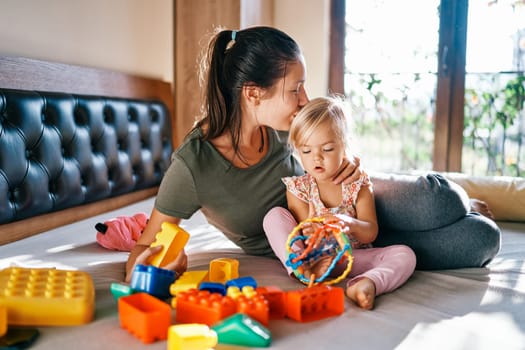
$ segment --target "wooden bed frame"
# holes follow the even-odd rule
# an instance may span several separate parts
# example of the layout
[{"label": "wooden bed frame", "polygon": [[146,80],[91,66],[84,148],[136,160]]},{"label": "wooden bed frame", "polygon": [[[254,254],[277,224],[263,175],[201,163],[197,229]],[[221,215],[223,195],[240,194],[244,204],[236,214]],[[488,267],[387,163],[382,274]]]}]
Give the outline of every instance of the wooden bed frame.
[{"label": "wooden bed frame", "polygon": [[[102,96],[151,100],[161,100],[167,108],[171,117],[171,126],[175,125],[174,114],[174,98],[172,86],[169,82],[106,70],[52,62],[20,57],[14,57],[0,56],[0,87],[8,89],[27,90]],[[6,224],[0,225],[0,245],[2,245],[92,216],[122,207],[155,195],[159,187],[154,187],[83,205]],[[172,132],[172,144],[177,145],[176,133]]]}]

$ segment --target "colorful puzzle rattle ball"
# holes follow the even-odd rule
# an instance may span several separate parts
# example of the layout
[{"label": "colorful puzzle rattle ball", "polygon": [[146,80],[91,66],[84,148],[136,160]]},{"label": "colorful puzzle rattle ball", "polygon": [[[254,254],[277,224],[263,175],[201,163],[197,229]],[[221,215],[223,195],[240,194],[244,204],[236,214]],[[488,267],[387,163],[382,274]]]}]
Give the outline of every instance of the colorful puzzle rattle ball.
[{"label": "colorful puzzle rattle ball", "polygon": [[[351,244],[341,225],[336,223],[325,223],[323,218],[316,217],[304,220],[297,225],[292,231],[288,237],[286,244],[287,258],[286,264],[291,267],[296,277],[305,284],[310,285],[320,283],[329,284],[333,284],[337,283],[346,277],[352,268],[353,258]],[[325,256],[332,256],[333,258],[327,270],[320,276],[311,275],[310,277],[305,277],[305,266],[311,266]],[[302,230],[303,224],[307,222],[321,223],[312,235],[303,235]],[[336,265],[345,262],[346,257],[346,267],[342,273],[338,276],[328,279]],[[304,247],[301,251],[293,251],[292,248],[296,242],[301,242]]]}]

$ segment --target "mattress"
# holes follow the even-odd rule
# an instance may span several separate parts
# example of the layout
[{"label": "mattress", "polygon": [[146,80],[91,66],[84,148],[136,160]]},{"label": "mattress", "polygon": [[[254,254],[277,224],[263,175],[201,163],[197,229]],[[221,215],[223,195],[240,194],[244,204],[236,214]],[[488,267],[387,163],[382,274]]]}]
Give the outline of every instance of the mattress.
[{"label": "mattress", "polygon": [[[503,234],[501,251],[487,267],[439,271],[417,271],[404,286],[394,292],[377,297],[375,308],[370,311],[362,310],[346,299],[344,314],[314,322],[300,323],[289,319],[271,320],[269,326],[272,336],[271,349],[427,349],[525,349],[525,223],[498,222]],[[40,335],[31,349],[143,349],[146,345],[126,330],[120,327],[117,304],[110,292],[110,283],[123,281],[125,264],[128,253],[109,250],[97,244],[94,225],[120,215],[131,215],[141,212],[149,213],[153,205],[153,197],[126,207],[68,225],[0,247],[0,268],[15,266],[35,268],[48,267],[85,271],[91,275],[95,288],[95,316],[92,322],[78,326],[53,326],[39,327]],[[239,260],[239,276],[253,276],[260,286],[277,286],[285,290],[305,288],[299,282],[290,278],[276,259],[248,256],[207,223],[202,214],[198,213],[180,225],[192,235],[186,247],[189,257],[189,270],[206,270],[213,259],[226,257]],[[148,349],[167,349],[166,341],[158,341],[147,345]],[[242,347],[219,344],[216,349],[242,349]]]}]

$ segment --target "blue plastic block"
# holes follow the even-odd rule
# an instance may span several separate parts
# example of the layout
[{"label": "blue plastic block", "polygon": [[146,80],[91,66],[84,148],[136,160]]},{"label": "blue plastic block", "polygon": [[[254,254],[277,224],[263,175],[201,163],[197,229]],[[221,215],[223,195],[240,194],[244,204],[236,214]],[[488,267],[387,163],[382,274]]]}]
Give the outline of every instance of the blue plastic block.
[{"label": "blue plastic block", "polygon": [[267,328],[257,321],[246,315],[241,313],[237,313],[223,320],[212,327],[212,328],[217,334],[219,343],[251,347],[269,347],[271,343],[272,339],[270,331]]},{"label": "blue plastic block", "polygon": [[211,293],[218,293],[222,295],[226,295],[226,288],[224,284],[216,282],[201,282],[199,286],[199,290],[206,290],[210,292]]},{"label": "blue plastic block", "polygon": [[171,297],[170,290],[170,286],[176,279],[176,275],[174,271],[164,269],[149,265],[136,265],[132,275],[131,283],[130,285],[133,290],[147,293],[160,299],[166,299]]}]

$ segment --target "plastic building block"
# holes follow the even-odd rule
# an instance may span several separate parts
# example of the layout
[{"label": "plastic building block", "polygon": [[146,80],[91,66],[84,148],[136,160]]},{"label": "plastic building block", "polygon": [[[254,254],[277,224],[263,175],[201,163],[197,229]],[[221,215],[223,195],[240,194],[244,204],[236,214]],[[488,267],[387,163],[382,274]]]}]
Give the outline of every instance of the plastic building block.
[{"label": "plastic building block", "polygon": [[110,286],[110,290],[115,300],[117,300],[121,297],[123,296],[127,296],[133,294],[135,291],[128,285],[127,285],[120,283],[112,283]]},{"label": "plastic building block", "polygon": [[190,289],[190,290],[179,292],[177,296],[176,322],[181,323],[200,323],[210,326],[236,312],[236,304],[234,300],[229,297],[216,293],[211,293],[208,291],[200,291],[196,289]]},{"label": "plastic building block", "polygon": [[212,282],[217,282],[224,283],[229,280],[238,278],[239,276],[238,270],[239,264],[238,260],[229,258],[219,258],[211,261],[209,265],[209,280]]},{"label": "plastic building block", "polygon": [[168,329],[171,324],[171,307],[164,302],[146,293],[140,292],[131,295],[122,297],[118,299],[118,310],[121,327],[125,329],[138,338],[144,343],[151,343],[157,340],[166,340]]},{"label": "plastic building block", "polygon": [[242,288],[242,290],[235,286],[229,286],[227,290],[226,295],[230,296],[234,300],[243,295],[248,298],[251,298],[258,294],[257,293],[256,291],[253,287],[249,286],[246,286]]},{"label": "plastic building block", "polygon": [[251,347],[266,347],[270,346],[272,339],[270,331],[258,322],[248,316],[241,313],[238,313],[225,319],[212,327],[212,329],[218,334],[218,342],[222,344],[227,344]]},{"label": "plastic building block", "polygon": [[250,286],[254,288],[254,290],[257,286],[257,282],[253,277],[249,276],[244,276],[246,277],[242,277],[234,279],[228,280],[225,285],[226,285],[226,289],[227,288],[231,286],[235,286],[241,289],[246,286]]},{"label": "plastic building block", "polygon": [[0,337],[2,337],[7,331],[7,310],[5,307],[1,306],[0,307]]},{"label": "plastic building block", "polygon": [[170,287],[170,292],[172,296],[176,296],[178,292],[194,288],[197,289],[201,283],[209,280],[209,275],[208,271],[204,270],[199,270],[195,271],[187,271],[177,278],[177,279]]},{"label": "plastic building block", "polygon": [[342,288],[323,285],[318,285],[300,290],[287,292],[287,316],[292,319],[301,322],[308,322],[322,319],[339,315],[344,312],[344,292]]},{"label": "plastic building block", "polygon": [[24,327],[19,328],[9,327],[6,334],[0,338],[0,350],[16,350],[29,348],[35,341],[39,337],[40,333],[38,329],[34,328],[30,328]]},{"label": "plastic building block", "polygon": [[269,302],[251,286],[244,286],[240,291],[238,287],[232,286],[227,289],[227,295],[236,301],[237,308],[237,312],[241,312],[255,319],[264,325],[268,325],[269,321]]},{"label": "plastic building block", "polygon": [[268,326],[269,322],[269,307],[268,302],[263,296],[259,295],[255,295],[249,298],[244,295],[240,295],[236,300],[237,308],[237,312],[245,314],[265,325]]},{"label": "plastic building block", "polygon": [[210,329],[209,326],[202,324],[183,324],[179,325],[173,325],[168,328],[168,341],[167,350],[208,350],[214,348],[217,344],[218,337],[215,331]]},{"label": "plastic building block", "polygon": [[287,308],[286,303],[286,293],[279,288],[274,286],[267,286],[263,287],[257,287],[255,291],[261,295],[268,301],[269,309],[269,319],[284,319],[286,316],[286,312]]},{"label": "plastic building block", "polygon": [[210,292],[211,293],[217,293],[222,295],[226,295],[226,288],[224,284],[216,282],[202,282],[199,286],[198,290],[206,290]]},{"label": "plastic building block", "polygon": [[174,260],[182,250],[190,238],[189,233],[184,230],[174,223],[164,222],[161,225],[161,231],[156,234],[156,240],[149,246],[152,247],[160,245],[163,246],[162,250],[148,259],[148,263],[157,267],[162,267]]},{"label": "plastic building block", "polygon": [[60,270],[52,268],[43,268],[39,269],[31,268],[12,267],[0,271],[0,306],[7,308],[7,320],[9,325],[32,326],[48,326],[77,325],[89,323],[94,318],[95,292],[92,279],[88,273],[79,271]]},{"label": "plastic building block", "polygon": [[170,297],[170,286],[176,280],[176,275],[174,271],[164,269],[153,266],[139,265],[135,266],[132,276],[130,286],[135,291],[145,292],[161,299],[165,299]]},{"label": "plastic building block", "polygon": [[208,271],[202,270],[196,271],[186,271],[170,286],[169,291],[173,297],[171,302],[173,308],[176,308],[176,297],[179,292],[184,291],[191,289],[198,289],[199,285],[203,282],[208,281]]}]

